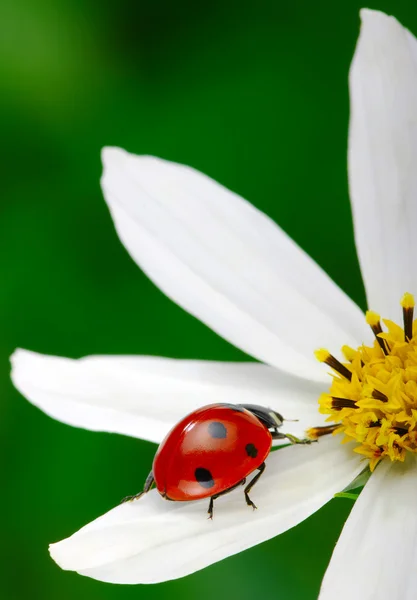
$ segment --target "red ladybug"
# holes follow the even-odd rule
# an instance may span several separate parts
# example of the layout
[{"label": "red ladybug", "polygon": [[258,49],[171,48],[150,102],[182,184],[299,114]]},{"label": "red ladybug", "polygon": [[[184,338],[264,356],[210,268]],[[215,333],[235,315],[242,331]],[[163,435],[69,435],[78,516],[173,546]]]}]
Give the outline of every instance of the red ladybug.
[{"label": "red ladybug", "polygon": [[157,450],[153,463],[153,468],[145,482],[143,491],[125,500],[137,499],[150,490],[154,484],[163,498],[173,501],[190,501],[205,498],[210,498],[208,513],[212,519],[214,499],[246,483],[246,479],[254,470],[259,471],[244,489],[245,500],[248,505],[256,508],[249,496],[249,492],[265,470],[265,460],[271,450],[272,440],[286,438],[293,443],[310,443],[312,440],[301,440],[289,434],[285,434],[278,431],[284,420],[280,414],[270,409],[255,405],[212,404],[201,408],[188,415],[169,432]]}]

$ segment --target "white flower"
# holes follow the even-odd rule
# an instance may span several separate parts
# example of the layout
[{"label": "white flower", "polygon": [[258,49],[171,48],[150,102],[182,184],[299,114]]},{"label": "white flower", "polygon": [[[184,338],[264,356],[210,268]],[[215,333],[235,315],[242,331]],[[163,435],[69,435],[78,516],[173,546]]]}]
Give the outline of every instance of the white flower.
[{"label": "white flower", "polygon": [[[104,149],[103,190],[121,240],[135,261],[168,296],[233,344],[264,363],[231,364],[144,357],[91,357],[73,361],[18,350],[12,358],[14,384],[30,401],[55,418],[72,425],[95,430],[116,432],[159,442],[174,423],[196,407],[213,402],[243,402],[270,405],[289,418],[300,418],[288,431],[300,435],[305,427],[324,424],[316,402],[331,381],[312,353],[322,345],[336,352],[344,345],[356,347],[373,342],[361,311],[300,248],[271,220],[242,199],[195,170],[154,158],[133,156],[117,148]],[[354,443],[340,445],[340,436],[326,436],[310,447],[291,446],[269,455],[266,473],[253,492],[259,511],[249,511],[238,492],[221,499],[213,523],[205,518],[206,502],[182,503],[166,502],[153,490],[138,501],[116,507],[67,539],[51,546],[51,555],[61,567],[104,581],[123,583],[155,582],[181,577],[283,532],[311,515],[357,476],[365,464]],[[378,12],[363,10],[361,33],[350,73],[351,115],[349,138],[349,178],[357,248],[369,305],[396,322],[400,316],[399,300],[404,292],[417,292],[417,40],[394,19]],[[401,432],[383,430],[389,410],[377,427],[395,461],[385,458],[372,475],[352,511],[335,550],[321,590],[321,599],[415,599],[417,587],[417,457],[411,441],[404,461]],[[335,381],[354,395],[353,401],[375,403],[368,410],[379,411],[384,400],[365,393],[361,382],[356,393],[353,382]],[[406,389],[408,396],[390,388],[386,380],[390,411],[400,415],[394,402],[405,402],[414,392]],[[400,354],[411,348],[394,328],[386,342]],[[375,367],[360,352],[352,355],[352,370]],[[351,425],[352,409],[344,408],[339,419]],[[367,322],[376,328],[380,320],[371,312]],[[336,412],[331,400],[322,412]],[[373,370],[366,384],[378,379]],[[356,415],[365,413],[361,403]]]}]

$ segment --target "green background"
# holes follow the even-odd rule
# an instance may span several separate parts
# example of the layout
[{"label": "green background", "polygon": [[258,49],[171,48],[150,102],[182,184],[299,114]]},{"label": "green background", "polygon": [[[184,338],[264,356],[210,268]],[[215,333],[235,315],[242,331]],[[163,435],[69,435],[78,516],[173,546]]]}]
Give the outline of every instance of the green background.
[{"label": "green background", "polygon": [[[137,491],[149,470],[156,446],[129,438],[74,429],[54,421],[26,402],[10,385],[8,357],[17,346],[72,357],[98,353],[143,354],[229,360],[244,360],[245,356],[164,297],[132,262],[117,238],[99,188],[101,146],[111,144],[193,165],[244,196],[275,219],[363,307],[364,295],[354,249],[346,176],[346,148],[348,113],[347,74],[359,28],[358,3],[305,0],[246,3],[230,0],[199,3],[191,0],[142,2],[130,0],[5,0],[0,21],[0,120],[2,164],[0,222],[0,409],[1,489],[0,600],[95,599],[194,597],[204,600],[230,595],[245,600],[260,594],[289,599],[314,599],[335,542],[352,505],[350,500],[335,500],[304,523],[284,535],[181,580],[154,586],[113,586],[62,571],[48,558],[47,543],[62,539],[119,502],[124,495]],[[416,1],[382,1],[370,5],[393,14],[417,33]]]}]

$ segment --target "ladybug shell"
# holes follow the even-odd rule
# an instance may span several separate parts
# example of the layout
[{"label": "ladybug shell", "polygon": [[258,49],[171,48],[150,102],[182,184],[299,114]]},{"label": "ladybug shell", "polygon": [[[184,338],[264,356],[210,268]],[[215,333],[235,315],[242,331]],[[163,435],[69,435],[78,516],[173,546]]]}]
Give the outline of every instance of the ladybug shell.
[{"label": "ladybug shell", "polygon": [[201,499],[218,494],[234,486],[247,476],[263,463],[271,449],[272,439],[270,432],[251,412],[237,405],[225,404],[213,404],[201,408],[188,415],[170,431],[158,449],[153,462],[153,474],[158,491],[165,498],[177,501],[187,501]]}]

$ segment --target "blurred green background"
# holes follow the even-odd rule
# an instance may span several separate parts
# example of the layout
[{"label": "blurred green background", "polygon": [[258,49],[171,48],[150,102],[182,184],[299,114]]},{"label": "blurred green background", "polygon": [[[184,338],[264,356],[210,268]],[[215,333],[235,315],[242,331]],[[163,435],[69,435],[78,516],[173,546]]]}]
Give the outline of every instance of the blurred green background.
[{"label": "blurred green background", "polygon": [[[8,357],[17,346],[72,357],[96,353],[129,353],[230,360],[245,359],[243,355],[164,297],[136,267],[118,241],[99,189],[100,147],[112,143],[137,153],[149,153],[193,165],[244,196],[275,219],[363,307],[364,294],[355,256],[346,179],[346,148],[348,113],[347,73],[359,29],[357,1],[245,2],[229,0],[200,4],[189,0],[148,2],[128,0],[4,0],[0,22],[0,106],[2,182],[0,216],[1,289],[0,300],[0,439],[2,470],[2,523],[0,593],[1,600],[96,599],[166,598],[174,596],[204,600],[230,595],[245,600],[260,594],[289,599],[315,599],[333,547],[352,504],[347,500],[335,500],[307,521],[288,533],[182,580],[154,586],[113,586],[62,571],[48,558],[47,543],[64,538],[138,489],[149,470],[155,448],[152,444],[120,436],[78,430],[55,422],[26,402],[10,385]],[[417,33],[416,1],[382,0],[369,5],[393,14]]]}]

